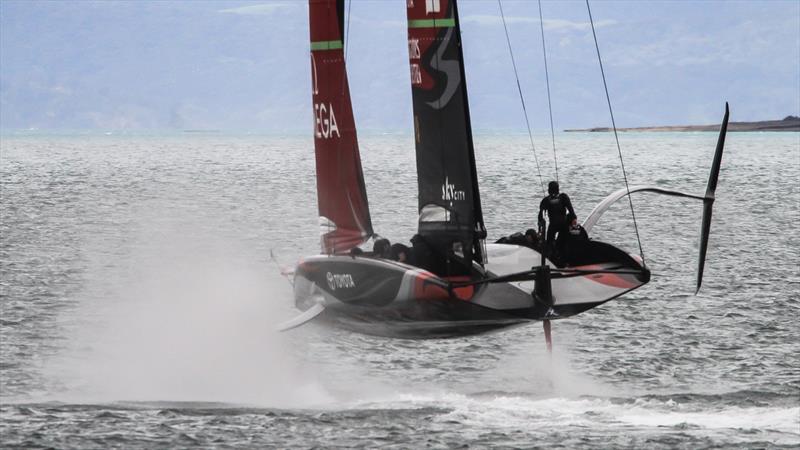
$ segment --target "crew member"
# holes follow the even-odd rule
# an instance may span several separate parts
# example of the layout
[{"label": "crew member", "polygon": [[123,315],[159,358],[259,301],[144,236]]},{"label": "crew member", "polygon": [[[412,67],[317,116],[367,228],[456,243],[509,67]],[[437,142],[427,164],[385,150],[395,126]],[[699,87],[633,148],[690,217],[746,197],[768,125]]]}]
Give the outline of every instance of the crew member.
[{"label": "crew member", "polygon": [[509,236],[502,237],[496,241],[496,243],[505,244],[509,244],[529,247],[537,251],[541,251],[541,237],[537,231],[533,229],[527,229],[524,234],[521,232],[517,232]]},{"label": "crew member", "polygon": [[407,246],[400,243],[396,243],[391,245],[390,251],[391,259],[399,262],[413,265],[410,248]]},{"label": "crew member", "polygon": [[538,216],[538,223],[541,230],[545,228],[544,212],[547,211],[549,222],[546,233],[546,240],[545,251],[552,258],[563,249],[558,249],[553,245],[556,241],[556,235],[559,234],[563,238],[558,240],[563,244],[565,240],[569,225],[577,222],[577,218],[570,200],[566,193],[559,193],[559,184],[555,181],[551,181],[548,185],[548,195],[541,200]]},{"label": "crew member", "polygon": [[390,253],[391,245],[389,240],[385,238],[380,238],[375,241],[373,245],[373,256],[377,258],[390,258]]},{"label": "crew member", "polygon": [[[588,262],[587,257],[589,257],[588,249],[587,245],[589,240],[588,233],[576,220],[569,227],[569,232],[564,234],[566,244],[560,247],[566,249],[563,259],[566,264],[573,265],[578,265]],[[558,240],[561,240],[560,235]]]},{"label": "crew member", "polygon": [[525,239],[526,243],[522,245],[525,245],[537,251],[541,252],[541,240],[542,236],[533,229],[527,229],[525,233]]}]

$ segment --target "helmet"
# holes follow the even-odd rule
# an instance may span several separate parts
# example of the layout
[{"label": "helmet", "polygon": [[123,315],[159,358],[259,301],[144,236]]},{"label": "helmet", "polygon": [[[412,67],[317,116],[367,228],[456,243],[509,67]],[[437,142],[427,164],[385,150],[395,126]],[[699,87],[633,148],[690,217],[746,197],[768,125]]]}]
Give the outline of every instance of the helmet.
[{"label": "helmet", "polygon": [[380,257],[384,257],[388,256],[390,249],[390,241],[384,238],[380,238],[375,241],[373,247],[373,251],[374,255]]},{"label": "helmet", "polygon": [[559,185],[557,181],[550,181],[548,185],[548,193],[552,195],[558,194],[559,192]]}]

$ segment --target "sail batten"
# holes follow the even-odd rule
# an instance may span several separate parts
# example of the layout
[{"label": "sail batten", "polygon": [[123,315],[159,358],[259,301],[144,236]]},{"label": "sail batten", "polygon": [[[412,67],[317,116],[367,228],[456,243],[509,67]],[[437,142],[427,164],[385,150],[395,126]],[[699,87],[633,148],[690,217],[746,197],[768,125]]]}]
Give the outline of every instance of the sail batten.
[{"label": "sail batten", "polygon": [[343,50],[344,26],[344,0],[309,0],[310,44],[312,83],[313,119],[317,188],[322,252],[327,253],[344,252],[362,243],[371,237],[373,232],[361,163],[350,96]]},{"label": "sail batten", "polygon": [[453,249],[452,244],[460,244],[464,256],[479,263],[483,262],[482,240],[485,235],[475,163],[457,8],[455,0],[407,1],[408,41],[413,106],[419,195],[419,234],[429,241],[445,245],[445,251]]}]

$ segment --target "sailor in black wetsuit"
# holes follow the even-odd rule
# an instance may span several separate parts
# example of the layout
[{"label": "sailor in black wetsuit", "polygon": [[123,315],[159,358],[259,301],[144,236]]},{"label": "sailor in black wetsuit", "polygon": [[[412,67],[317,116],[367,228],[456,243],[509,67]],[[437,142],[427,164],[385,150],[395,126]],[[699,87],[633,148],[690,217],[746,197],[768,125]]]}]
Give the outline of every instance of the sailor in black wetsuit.
[{"label": "sailor in black wetsuit", "polygon": [[559,253],[563,253],[562,249],[557,249],[553,246],[556,241],[556,234],[559,234],[558,242],[562,244],[565,240],[569,225],[577,220],[577,218],[570,200],[566,193],[559,193],[559,184],[555,181],[551,181],[548,185],[548,191],[549,195],[543,198],[541,202],[538,217],[539,228],[543,230],[545,226],[544,211],[547,211],[549,222],[547,229],[545,251],[552,260]]}]

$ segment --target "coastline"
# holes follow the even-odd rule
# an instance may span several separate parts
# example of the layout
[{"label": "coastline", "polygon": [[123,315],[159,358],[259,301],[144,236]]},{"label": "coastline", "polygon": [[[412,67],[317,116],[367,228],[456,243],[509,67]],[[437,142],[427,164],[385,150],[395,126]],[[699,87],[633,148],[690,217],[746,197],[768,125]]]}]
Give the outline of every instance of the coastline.
[{"label": "coastline", "polygon": [[[751,122],[730,122],[728,126],[728,131],[737,132],[777,131],[800,132],[800,117],[788,116],[782,120],[778,120]],[[618,128],[617,130],[623,132],[683,132],[706,131],[718,131],[720,126],[718,123],[713,125],[688,125]],[[609,127],[597,127],[585,129],[567,129],[563,132],[607,132],[613,129]]]}]

